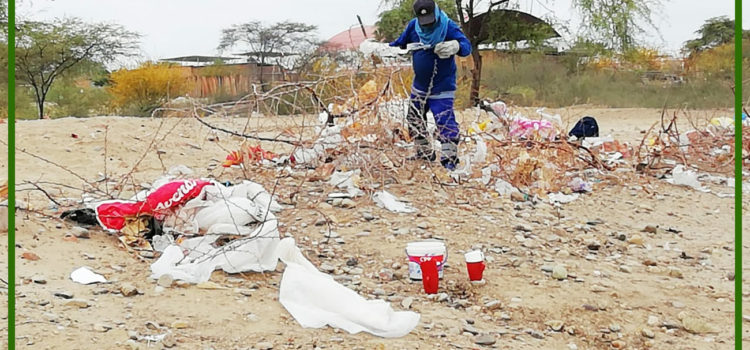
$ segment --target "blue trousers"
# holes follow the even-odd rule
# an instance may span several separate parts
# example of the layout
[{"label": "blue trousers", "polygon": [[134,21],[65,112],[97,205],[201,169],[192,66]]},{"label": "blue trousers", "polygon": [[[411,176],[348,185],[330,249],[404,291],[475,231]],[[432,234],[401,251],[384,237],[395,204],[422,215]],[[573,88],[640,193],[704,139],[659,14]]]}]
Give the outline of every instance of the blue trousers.
[{"label": "blue trousers", "polygon": [[411,97],[411,107],[407,119],[411,136],[415,138],[426,138],[426,115],[428,108],[433,113],[437,128],[437,139],[442,143],[457,143],[459,138],[459,127],[455,117],[454,108],[454,98],[432,99],[427,99],[425,104],[425,99],[412,94]]}]

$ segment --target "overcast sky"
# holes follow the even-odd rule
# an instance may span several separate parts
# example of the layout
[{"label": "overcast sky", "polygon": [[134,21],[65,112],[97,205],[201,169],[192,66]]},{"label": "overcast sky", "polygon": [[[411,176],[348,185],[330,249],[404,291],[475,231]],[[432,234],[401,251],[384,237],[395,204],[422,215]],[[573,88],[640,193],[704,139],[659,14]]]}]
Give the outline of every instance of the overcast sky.
[{"label": "overcast sky", "polygon": [[[30,19],[47,19],[57,17],[79,17],[88,21],[117,23],[142,35],[142,60],[147,60],[188,55],[215,55],[222,29],[232,25],[257,20],[272,23],[288,20],[318,25],[318,36],[322,39],[328,38],[357,24],[356,15],[360,15],[366,24],[375,24],[380,8],[380,0],[218,0],[17,0],[17,13],[20,17]],[[734,0],[663,0],[664,7],[655,18],[660,34],[652,33],[645,38],[649,44],[669,53],[677,54],[685,41],[695,37],[694,32],[709,18],[724,15],[734,19]],[[511,0],[522,10],[538,16],[553,16],[569,26],[575,34],[578,22],[569,0]],[[750,16],[750,9],[743,8],[743,18]]]}]

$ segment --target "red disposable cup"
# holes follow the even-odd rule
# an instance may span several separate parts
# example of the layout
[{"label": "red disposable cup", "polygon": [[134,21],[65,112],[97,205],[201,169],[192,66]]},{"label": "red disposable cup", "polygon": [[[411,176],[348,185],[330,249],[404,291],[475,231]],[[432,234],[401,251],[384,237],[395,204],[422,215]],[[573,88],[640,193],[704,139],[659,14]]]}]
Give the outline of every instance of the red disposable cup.
[{"label": "red disposable cup", "polygon": [[470,281],[481,281],[483,278],[483,272],[485,268],[485,263],[483,262],[475,262],[471,263],[467,262],[467,268],[469,276]]},{"label": "red disposable cup", "polygon": [[465,254],[465,258],[470,281],[481,281],[483,278],[483,272],[485,268],[484,255],[479,251],[473,251]]},{"label": "red disposable cup", "polygon": [[437,266],[436,261],[430,259],[420,263],[420,267],[422,272],[422,280],[425,293],[430,294],[436,294],[438,290],[439,283],[439,279]]}]

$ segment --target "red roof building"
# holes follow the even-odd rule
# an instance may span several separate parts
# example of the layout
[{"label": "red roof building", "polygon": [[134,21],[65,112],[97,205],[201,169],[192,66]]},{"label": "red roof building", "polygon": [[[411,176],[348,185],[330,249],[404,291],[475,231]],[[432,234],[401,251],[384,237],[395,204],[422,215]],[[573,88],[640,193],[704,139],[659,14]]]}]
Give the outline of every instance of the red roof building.
[{"label": "red roof building", "polygon": [[362,42],[369,38],[375,38],[375,32],[377,28],[376,26],[364,26],[367,37],[363,34],[362,27],[357,25],[332,37],[321,46],[321,49],[328,51],[334,51],[357,50]]}]

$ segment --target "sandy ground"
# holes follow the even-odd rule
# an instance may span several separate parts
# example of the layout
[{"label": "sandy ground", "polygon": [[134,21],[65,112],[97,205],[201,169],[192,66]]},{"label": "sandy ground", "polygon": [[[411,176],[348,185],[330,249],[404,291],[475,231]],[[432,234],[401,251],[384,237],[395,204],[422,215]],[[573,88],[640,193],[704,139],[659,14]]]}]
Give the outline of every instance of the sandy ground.
[{"label": "sandy ground", "polygon": [[[675,186],[653,178],[639,178],[634,184],[596,186],[594,192],[559,209],[546,204],[515,203],[465,186],[442,190],[411,179],[386,186],[391,193],[411,200],[420,212],[415,215],[394,214],[379,208],[368,198],[358,198],[356,208],[344,209],[318,204],[330,188],[322,182],[305,184],[293,208],[280,213],[282,235],[293,236],[314,265],[327,263],[340,269],[352,257],[364,271],[354,289],[367,298],[385,298],[398,310],[405,309],[404,299],[413,298],[409,309],[421,313],[420,325],[406,337],[385,340],[366,334],[351,334],[331,328],[302,329],[277,300],[282,266],[270,273],[238,275],[215,272],[211,280],[225,289],[209,290],[190,285],[159,290],[148,278],[150,259],[141,259],[121,246],[115,237],[93,228],[88,239],[64,239],[73,227],[52,217],[60,212],[38,191],[19,191],[18,198],[32,210],[17,213],[17,347],[33,349],[161,348],[172,343],[184,349],[250,349],[271,346],[275,349],[431,349],[435,348],[578,349],[729,349],[734,347],[733,216],[734,200]],[[17,147],[62,166],[59,167],[17,151],[17,181],[20,189],[27,180],[39,183],[55,198],[79,197],[85,180],[92,183],[104,172],[116,179],[127,173],[145,155],[128,183],[149,183],[173,165],[186,164],[200,175],[233,181],[242,176],[274,186],[265,180],[270,170],[241,171],[216,167],[240,140],[212,132],[191,119],[158,120],[114,117],[17,122]],[[438,298],[426,297],[420,285],[407,279],[404,251],[406,243],[429,235],[445,238],[450,257]],[[581,115],[596,115],[603,134],[610,133],[622,141],[639,142],[643,132],[659,119],[660,111],[645,109],[604,109],[577,107],[559,111],[570,125]],[[474,247],[481,247],[488,257],[485,285],[469,285],[460,253]],[[109,284],[84,286],[73,283],[67,276],[79,266],[88,266],[107,277]],[[252,119],[250,129],[273,129],[268,135],[279,133],[281,123],[299,123],[301,118]],[[335,217],[335,229],[345,243],[325,243],[320,213]],[[129,341],[129,337],[167,333],[172,333],[167,344]],[[555,280],[541,268],[557,264],[566,266],[570,276],[564,281]],[[694,335],[681,327],[687,320],[709,325],[709,331]],[[123,282],[135,285],[142,294],[126,298],[118,292]],[[474,332],[493,336],[497,342],[489,347],[475,344]],[[240,131],[247,120],[214,120],[209,121]],[[691,116],[701,120],[730,113],[726,111],[693,111]],[[89,305],[83,309],[54,294],[62,290]],[[291,178],[280,181],[280,188],[296,186],[300,181]],[[644,246],[627,244],[635,234],[644,237]],[[554,320],[563,322],[563,332],[554,332],[549,325]],[[36,253],[40,260],[21,259],[24,252]],[[648,225],[659,225],[656,233],[641,232]],[[146,152],[152,142],[160,152]],[[750,329],[742,337],[750,346]],[[352,280],[337,270],[338,279]]]}]

